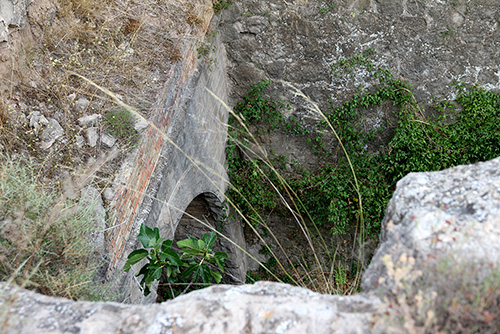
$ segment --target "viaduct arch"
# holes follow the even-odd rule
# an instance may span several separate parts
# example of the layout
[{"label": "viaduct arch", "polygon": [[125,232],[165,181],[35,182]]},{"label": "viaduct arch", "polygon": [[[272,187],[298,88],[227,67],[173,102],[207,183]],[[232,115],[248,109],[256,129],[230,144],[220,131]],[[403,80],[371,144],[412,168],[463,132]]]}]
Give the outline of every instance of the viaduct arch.
[{"label": "viaduct arch", "polygon": [[[122,271],[129,252],[142,247],[136,238],[141,224],[159,228],[162,238],[173,239],[185,211],[203,203],[215,219],[223,219],[222,211],[227,183],[227,176],[225,168],[225,146],[227,134],[228,111],[225,106],[208,91],[212,92],[223,101],[227,101],[227,84],[224,47],[217,36],[211,40],[216,51],[208,61],[198,58],[196,43],[192,42],[186,47],[184,60],[173,66],[163,90],[160,94],[150,119],[162,133],[150,126],[138,147],[125,164],[118,178],[120,183],[113,205],[115,217],[107,237],[109,262],[106,278],[114,283],[113,289],[123,294],[123,301],[134,303],[150,303],[156,299],[155,292],[144,299],[132,270],[127,274]],[[220,240],[229,256],[227,269],[231,276],[243,280],[245,274],[244,257],[238,249],[226,241]],[[243,242],[242,231],[237,222],[225,224],[222,233],[239,243]],[[205,19],[206,25],[198,38],[202,39],[212,16],[210,12]],[[196,236],[194,223],[188,226]]]}]

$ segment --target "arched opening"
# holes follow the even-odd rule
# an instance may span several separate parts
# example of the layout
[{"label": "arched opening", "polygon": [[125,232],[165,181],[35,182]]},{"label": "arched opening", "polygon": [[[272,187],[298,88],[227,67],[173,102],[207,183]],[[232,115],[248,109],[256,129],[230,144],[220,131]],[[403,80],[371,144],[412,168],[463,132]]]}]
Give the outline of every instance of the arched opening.
[{"label": "arched opening", "polygon": [[[178,251],[177,242],[192,237],[200,240],[204,234],[215,230],[239,244],[241,243],[243,233],[241,228],[233,223],[226,219],[220,200],[214,194],[208,193],[202,193],[194,198],[185,210],[177,225],[173,239],[174,243],[172,249]],[[213,249],[214,252],[225,252],[228,256],[225,262],[226,264],[221,283],[228,284],[234,284],[243,283],[244,272],[246,274],[246,263],[241,251],[230,242],[218,234]],[[157,291],[158,297],[156,302],[161,302],[191,291],[209,286],[198,282],[182,281],[177,284],[169,284],[163,276]]]},{"label": "arched opening", "polygon": [[[221,227],[221,218],[222,209],[213,202],[216,200],[215,196],[208,193],[204,193],[195,197],[186,209],[177,226],[174,238],[174,242],[191,237],[199,239],[206,233]],[[211,196],[213,196],[212,201],[209,202]]]}]

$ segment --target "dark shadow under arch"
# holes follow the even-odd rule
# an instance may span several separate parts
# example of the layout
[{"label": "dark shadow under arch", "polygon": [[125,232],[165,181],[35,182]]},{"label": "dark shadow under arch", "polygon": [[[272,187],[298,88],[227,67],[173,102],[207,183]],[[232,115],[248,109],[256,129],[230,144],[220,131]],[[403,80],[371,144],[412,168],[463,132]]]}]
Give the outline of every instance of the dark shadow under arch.
[{"label": "dark shadow under arch", "polygon": [[212,229],[203,225],[200,221],[215,228],[220,230],[224,221],[222,205],[216,196],[210,193],[204,193],[195,197],[188,206],[181,217],[176,229],[174,237],[174,241],[178,241],[190,237],[194,237],[200,239],[204,233],[210,232]]}]

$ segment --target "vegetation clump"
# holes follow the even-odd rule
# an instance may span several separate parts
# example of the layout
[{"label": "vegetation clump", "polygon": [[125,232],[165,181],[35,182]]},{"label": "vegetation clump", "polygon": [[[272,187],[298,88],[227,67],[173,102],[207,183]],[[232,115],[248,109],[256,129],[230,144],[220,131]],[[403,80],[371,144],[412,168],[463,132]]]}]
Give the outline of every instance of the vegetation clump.
[{"label": "vegetation clump", "polygon": [[98,229],[91,211],[95,204],[83,204],[69,196],[58,196],[58,192],[43,186],[36,175],[37,166],[28,161],[14,161],[1,158],[0,164],[0,281],[12,281],[21,286],[33,289],[43,294],[74,299],[102,300],[107,298],[102,286],[93,280],[102,265],[98,250],[92,241],[91,236]]},{"label": "vegetation clump", "polygon": [[131,112],[124,108],[118,109],[113,109],[108,112],[105,116],[105,122],[107,129],[111,135],[113,135],[124,143],[129,144],[134,144],[138,141],[139,137],[138,133],[134,128],[136,120],[135,116]]},{"label": "vegetation clump", "polygon": [[[369,239],[378,240],[384,211],[398,180],[410,172],[436,171],[462,164],[468,164],[491,159],[500,155],[500,96],[496,93],[477,87],[466,88],[458,82],[456,86],[457,93],[455,101],[443,101],[424,108],[415,98],[410,84],[393,78],[391,72],[373,65],[374,51],[367,51],[338,61],[333,67],[333,75],[351,75],[353,68],[361,66],[379,83],[376,89],[355,94],[352,99],[317,116],[318,121],[316,133],[312,133],[295,120],[292,126],[301,129],[292,133],[305,137],[312,151],[325,158],[320,168],[313,170],[291,163],[292,173],[284,167],[288,157],[270,155],[268,160],[260,158],[250,158],[246,152],[263,131],[284,131],[292,127],[290,119],[284,120],[282,113],[287,103],[265,96],[264,89],[270,82],[263,82],[253,86],[244,99],[234,107],[235,114],[230,120],[229,137],[227,149],[228,172],[231,182],[228,196],[253,225],[265,224],[265,212],[280,212],[310,218],[315,226],[328,226],[332,234],[343,235],[356,231],[361,245]],[[385,103],[392,105],[393,119],[383,119],[379,128],[367,130],[362,124],[362,112]],[[385,130],[390,130],[391,136],[386,143],[373,150],[368,149],[374,138]],[[324,134],[327,130],[334,132],[339,140],[332,148],[324,142]],[[259,130],[248,133],[250,128]],[[353,265],[354,270],[362,268]],[[343,151],[338,148],[342,143]]]},{"label": "vegetation clump", "polygon": [[[165,240],[160,237],[158,228],[152,229],[142,223],[138,237],[144,249],[133,250],[129,255],[123,271],[128,272],[134,264],[146,259],[147,261],[137,273],[136,276],[142,275],[141,284],[145,297],[151,293],[151,284],[155,281],[160,281],[162,274],[166,282],[162,285],[168,285],[170,293],[166,298],[173,298],[188,291],[191,286],[200,283],[204,286],[210,285],[213,281],[220,283],[225,266],[226,253],[213,251],[213,247],[217,236],[215,232],[205,233],[201,239],[191,237],[177,242],[180,255],[172,248],[173,240]],[[185,289],[177,289],[181,285],[186,285]]]},{"label": "vegetation clump", "polygon": [[213,9],[216,14],[220,13],[222,10],[227,9],[232,2],[232,0],[212,0],[213,5]]}]

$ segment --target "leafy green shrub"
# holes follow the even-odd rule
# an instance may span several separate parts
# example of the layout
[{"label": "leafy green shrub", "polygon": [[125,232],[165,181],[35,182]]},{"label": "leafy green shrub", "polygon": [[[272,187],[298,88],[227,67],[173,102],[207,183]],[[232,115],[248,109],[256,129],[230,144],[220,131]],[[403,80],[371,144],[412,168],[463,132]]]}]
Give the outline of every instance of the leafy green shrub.
[{"label": "leafy green shrub", "polygon": [[[143,275],[142,279],[140,283],[143,287],[145,296],[150,295],[151,283],[156,280],[159,281],[164,271],[168,283],[176,283],[189,278],[194,282],[201,281],[208,284],[213,282],[220,283],[224,271],[225,261],[227,254],[223,252],[214,252],[212,249],[217,236],[214,232],[205,233],[200,240],[191,237],[177,242],[181,255],[179,256],[176,251],[171,248],[173,244],[173,240],[165,240],[159,236],[159,228],[152,229],[142,223],[138,238],[145,249],[138,249],[130,253],[123,270],[127,273],[131,268],[131,266],[145,259],[149,260],[139,271],[136,276]],[[217,265],[219,271],[212,269],[210,265]]]},{"label": "leafy green shrub", "polygon": [[[369,91],[361,91],[340,106],[334,106],[327,112],[318,111],[317,117],[324,120],[317,124],[316,133],[311,133],[297,121],[291,118],[285,120],[280,114],[287,106],[286,102],[272,99],[264,93],[264,88],[271,83],[265,81],[253,86],[233,110],[241,117],[231,116],[227,151],[228,173],[232,185],[226,195],[252,225],[265,224],[263,218],[270,212],[286,216],[299,215],[310,219],[315,226],[326,225],[333,234],[344,235],[356,231],[361,235],[361,244],[368,239],[377,240],[385,209],[398,181],[410,172],[434,171],[490,159],[500,156],[500,95],[477,87],[466,89],[460,85],[456,86],[458,93],[455,101],[445,101],[429,106],[426,111],[416,100],[408,83],[394,79],[390,71],[374,66],[374,51],[369,49],[360,54],[341,59],[334,65],[332,75],[351,77],[358,66],[379,83]],[[317,155],[325,157],[324,163],[314,170],[305,169],[298,165],[286,161],[288,157],[268,155],[269,160],[244,158],[245,152],[255,145],[257,137],[272,131],[280,131],[284,134],[304,136],[312,151]],[[364,111],[382,104],[392,104],[393,113],[377,130],[366,130],[362,123]],[[390,138],[373,153],[367,149],[379,132],[389,129]],[[334,131],[345,148],[345,152],[324,143],[323,134],[327,131]],[[363,270],[359,264],[351,263],[349,277],[359,277],[351,270]],[[249,129],[256,129],[251,135]],[[338,281],[344,282],[337,274]]]},{"label": "leafy green shrub", "polygon": [[119,109],[113,109],[106,113],[104,121],[108,130],[110,134],[117,138],[121,141],[126,144],[134,144],[139,140],[139,135],[133,126],[135,126],[136,118],[131,112],[124,108]]},{"label": "leafy green shrub", "polygon": [[[358,194],[352,180],[353,176],[345,156],[337,156],[335,163],[326,161],[323,167],[313,172],[296,167],[292,176],[279,168],[280,164],[271,157],[271,161],[281,175],[290,175],[285,179],[291,193],[300,194],[300,209],[303,214],[310,214],[316,224],[331,224],[333,233],[344,234],[359,221],[362,212],[368,237],[377,239],[385,207],[391,196],[397,181],[410,172],[439,170],[462,164],[467,164],[500,156],[500,96],[477,87],[470,90],[460,89],[456,101],[463,109],[450,108],[451,104],[444,102],[434,107],[439,114],[423,119],[423,108],[417,104],[410,85],[395,79],[389,73],[370,67],[373,76],[380,78],[380,86],[376,91],[356,94],[352,99],[341,106],[333,108],[326,116],[328,120],[335,128],[345,146],[360,184],[360,191],[363,207],[358,202]],[[236,146],[245,146],[250,137],[233,117],[227,152],[231,182],[234,187],[228,193],[230,197],[252,221],[256,221],[261,212],[278,208],[281,200],[274,187],[285,193],[278,176],[260,160],[249,161],[243,159]],[[398,110],[395,116],[399,119],[392,138],[387,146],[375,155],[369,154],[364,148],[377,132],[364,132],[358,124],[362,110],[381,104],[390,100]],[[283,101],[272,101],[261,92],[268,82],[264,82],[253,87],[243,101],[237,104],[235,111],[241,114],[247,126],[263,119],[275,119],[267,131],[273,131],[282,127],[286,129],[288,122],[277,116],[285,105]],[[311,148],[326,157],[332,157],[334,153],[325,149],[322,135],[310,140]],[[359,57],[352,57],[342,62],[338,67],[343,68],[361,64],[366,67],[370,64],[367,59],[372,53]],[[325,122],[321,122],[320,129],[327,131]]]},{"label": "leafy green shrub", "polygon": [[99,300],[106,299],[105,292],[93,279],[102,264],[90,236],[97,228],[92,215],[92,205],[81,205],[78,200],[64,198],[57,192],[43,187],[35,173],[36,166],[28,161],[1,160],[0,165],[0,280],[12,280],[17,284],[44,294],[74,299]]},{"label": "leafy green shrub", "polygon": [[[228,172],[232,186],[227,194],[233,203],[237,205],[239,209],[249,216],[251,221],[256,225],[260,222],[260,211],[275,208],[279,202],[277,193],[269,190],[269,177],[273,181],[279,183],[276,175],[271,173],[265,174],[261,172],[261,162],[244,160],[237,146],[245,146],[252,141],[251,137],[237,119],[231,116],[229,120],[229,136],[226,151],[226,158],[228,162]],[[277,129],[284,121],[280,111],[287,107],[281,100],[273,101],[264,95],[263,90],[271,82],[263,81],[250,89],[244,99],[235,106],[235,112],[239,114],[245,124],[249,124],[257,122],[262,122],[261,132],[268,132]]]}]

